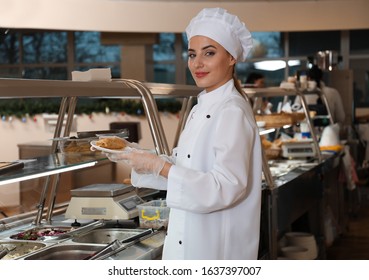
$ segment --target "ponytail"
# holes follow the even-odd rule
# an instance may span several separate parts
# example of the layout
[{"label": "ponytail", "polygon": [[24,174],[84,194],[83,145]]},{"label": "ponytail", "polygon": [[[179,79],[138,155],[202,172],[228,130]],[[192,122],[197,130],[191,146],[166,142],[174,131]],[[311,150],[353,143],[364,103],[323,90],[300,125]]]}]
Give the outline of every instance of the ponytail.
[{"label": "ponytail", "polygon": [[245,98],[246,101],[250,102],[250,100],[247,95],[245,91],[243,90],[239,81],[235,73],[235,70],[233,73],[233,79],[235,87],[242,97]]}]

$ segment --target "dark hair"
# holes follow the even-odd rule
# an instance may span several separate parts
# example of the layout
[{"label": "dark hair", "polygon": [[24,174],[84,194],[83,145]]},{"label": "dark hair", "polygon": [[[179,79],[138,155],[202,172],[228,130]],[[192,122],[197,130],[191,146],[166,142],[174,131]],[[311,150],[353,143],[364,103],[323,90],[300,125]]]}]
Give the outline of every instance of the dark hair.
[{"label": "dark hair", "polygon": [[259,73],[253,72],[249,74],[246,80],[246,84],[253,84],[258,80],[264,78],[264,75]]},{"label": "dark hair", "polygon": [[316,81],[317,85],[317,87],[320,87],[320,81],[322,80],[323,76],[323,72],[317,65],[313,65],[308,71],[307,73],[307,77],[311,80],[312,80]]}]

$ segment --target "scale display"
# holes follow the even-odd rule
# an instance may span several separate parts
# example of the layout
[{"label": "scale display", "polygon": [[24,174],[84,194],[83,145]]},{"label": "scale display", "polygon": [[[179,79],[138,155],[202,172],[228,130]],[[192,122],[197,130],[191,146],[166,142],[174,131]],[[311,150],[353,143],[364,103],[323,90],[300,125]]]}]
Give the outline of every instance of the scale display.
[{"label": "scale display", "polygon": [[136,206],[144,202],[136,193],[134,187],[117,184],[97,184],[84,187],[71,192],[72,196],[69,205],[65,214],[66,218],[81,219],[99,219],[122,220],[135,218],[139,215]]},{"label": "scale display", "polygon": [[316,154],[315,148],[313,143],[311,142],[291,142],[289,143],[284,143],[282,146],[282,153],[283,157],[288,158],[293,158],[310,157],[314,157]]}]

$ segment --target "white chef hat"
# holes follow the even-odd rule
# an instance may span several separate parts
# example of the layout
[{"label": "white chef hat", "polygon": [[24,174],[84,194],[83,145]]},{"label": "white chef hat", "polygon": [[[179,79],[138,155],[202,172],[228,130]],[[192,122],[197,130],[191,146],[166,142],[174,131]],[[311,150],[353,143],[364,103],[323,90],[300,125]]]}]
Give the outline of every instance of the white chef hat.
[{"label": "white chef hat", "polygon": [[192,19],[186,29],[186,32],[188,40],[197,35],[205,36],[215,41],[221,45],[238,61],[245,61],[247,56],[253,45],[251,34],[243,22],[240,21],[238,17],[229,13],[225,10],[221,8],[205,8],[196,16]]}]

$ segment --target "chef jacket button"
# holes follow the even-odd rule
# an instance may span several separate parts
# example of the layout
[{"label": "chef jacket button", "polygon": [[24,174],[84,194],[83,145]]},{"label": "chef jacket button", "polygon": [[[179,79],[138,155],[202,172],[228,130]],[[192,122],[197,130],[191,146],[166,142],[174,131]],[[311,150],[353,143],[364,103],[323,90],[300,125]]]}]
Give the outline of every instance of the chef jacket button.
[{"label": "chef jacket button", "polygon": [[182,241],[179,241],[179,244],[182,245]]},{"label": "chef jacket button", "polygon": [[177,153],[175,153],[175,156],[177,156]]},{"label": "chef jacket button", "polygon": [[188,154],[187,157],[190,158],[190,154]]},{"label": "chef jacket button", "polygon": [[210,118],[212,116],[208,115],[207,114],[206,118]]}]

